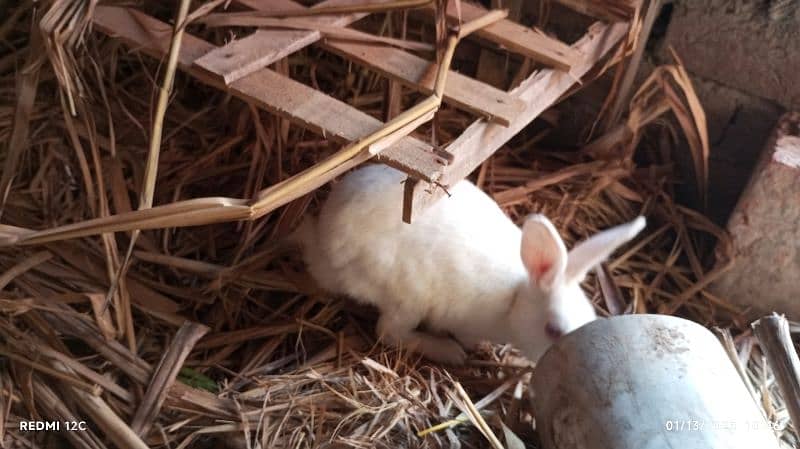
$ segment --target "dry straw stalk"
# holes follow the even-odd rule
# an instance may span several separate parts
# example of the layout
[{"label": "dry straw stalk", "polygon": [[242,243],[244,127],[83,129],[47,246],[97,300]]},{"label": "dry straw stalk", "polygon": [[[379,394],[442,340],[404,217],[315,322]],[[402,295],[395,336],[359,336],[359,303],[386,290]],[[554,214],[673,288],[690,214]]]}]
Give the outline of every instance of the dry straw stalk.
[{"label": "dry straw stalk", "polygon": [[[123,236],[93,237],[44,244],[36,249],[15,244],[0,251],[0,334],[5,363],[0,365],[0,433],[6,446],[41,444],[17,426],[35,412],[46,419],[90,420],[90,431],[64,433],[74,447],[217,447],[246,434],[251,447],[489,447],[488,437],[512,449],[536,438],[526,387],[532,367],[509,346],[486,346],[471,353],[467,367],[445,369],[375,343],[374,312],[315,290],[294,253],[280,244],[306,213],[313,213],[325,196],[324,188],[257,220],[192,228],[168,227],[193,222],[248,220],[260,193],[334,152],[342,136],[320,136],[259,111],[257,106],[224,95],[222,82],[207,88],[179,75],[164,119],[157,188],[152,209],[130,212],[141,194],[157,87],[167,65],[93,34],[86,47],[86,59],[60,66],[44,62],[38,69],[38,95],[24,115],[29,132],[3,212],[7,243],[46,227],[97,217],[92,229],[63,227],[51,238],[62,238],[77,229],[79,235],[145,228],[157,230],[139,234],[135,259],[118,291],[130,300],[114,299],[104,314],[103,301],[119,259],[114,249]],[[550,215],[569,245],[597,231],[645,213],[652,227],[583,285],[601,314],[671,312],[708,324],[732,329],[727,346],[763,411],[789,448],[798,446],[786,405],[755,338],[737,308],[704,288],[714,279],[712,244],[726,257],[726,234],[700,213],[674,201],[674,184],[703,186],[701,177],[680,176],[671,157],[679,133],[689,140],[692,164],[700,174],[707,165],[705,125],[688,78],[678,59],[637,88],[619,123],[584,147],[552,142],[558,112],[571,113],[567,102],[556,105],[478,166],[471,178],[517,222],[533,211]],[[378,118],[386,105],[384,78],[368,70],[352,69],[318,45],[298,52],[277,71]],[[0,108],[0,137],[8,139],[17,125],[17,83],[30,72],[13,73],[12,67],[25,65],[30,25],[27,12],[8,14],[20,21],[5,38],[18,52],[0,53],[0,92],[9,107]],[[364,158],[418,125],[443,145],[454,142],[475,116],[456,108],[439,107],[435,127],[424,113],[358,152]],[[395,12],[362,26],[393,38],[428,40],[415,16]],[[572,90],[589,84],[643,41],[630,38],[616,55],[588,72]],[[189,26],[192,35],[201,37],[206,51],[240,30]],[[64,92],[92,92],[91,98],[52,95],[69,77],[65,67],[81,68]],[[48,23],[56,30],[80,30],[85,20],[71,16]],[[160,40],[159,55],[166,54],[173,27],[149,29]],[[187,321],[210,327],[199,340],[180,331]],[[394,92],[396,104],[414,105],[428,94]],[[162,17],[175,15],[160,2],[144,2],[145,11]],[[210,1],[188,15],[189,23],[223,4]],[[138,435],[129,425],[140,409],[146,431]],[[72,2],[59,1],[54,17],[75,9]],[[519,68],[516,79],[531,78],[532,65]],[[66,51],[52,61],[65,61],[82,53]],[[624,23],[612,27],[616,37],[624,35]],[[481,127],[494,138],[502,127]],[[479,33],[502,31],[497,22]],[[611,90],[607,104],[612,104],[621,90]],[[60,45],[80,39],[63,36]]]}]

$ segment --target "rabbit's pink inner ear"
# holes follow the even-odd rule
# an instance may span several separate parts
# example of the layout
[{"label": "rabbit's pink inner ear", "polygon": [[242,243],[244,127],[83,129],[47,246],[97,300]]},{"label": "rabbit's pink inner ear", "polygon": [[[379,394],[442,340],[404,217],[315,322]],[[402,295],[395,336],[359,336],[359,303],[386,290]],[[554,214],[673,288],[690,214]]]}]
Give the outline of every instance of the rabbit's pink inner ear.
[{"label": "rabbit's pink inner ear", "polygon": [[531,268],[531,275],[537,277],[541,277],[545,275],[552,267],[552,263],[547,261],[543,261]]},{"label": "rabbit's pink inner ear", "polygon": [[534,215],[527,220],[523,227],[521,247],[521,255],[522,261],[533,282],[541,288],[546,289],[551,289],[562,276],[566,267],[567,259],[566,248],[554,227],[544,216]]}]

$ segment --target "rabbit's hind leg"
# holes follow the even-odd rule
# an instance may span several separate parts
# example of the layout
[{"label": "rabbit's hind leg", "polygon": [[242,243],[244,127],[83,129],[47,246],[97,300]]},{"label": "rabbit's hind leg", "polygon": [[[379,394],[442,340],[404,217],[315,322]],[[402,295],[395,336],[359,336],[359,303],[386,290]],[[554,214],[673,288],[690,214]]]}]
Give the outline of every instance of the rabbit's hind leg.
[{"label": "rabbit's hind leg", "polygon": [[391,312],[382,312],[377,324],[377,333],[380,340],[386,344],[400,348],[404,348],[421,355],[432,361],[453,365],[463,365],[466,360],[466,354],[462,346],[452,338],[436,336],[415,330],[422,318],[393,309]]}]

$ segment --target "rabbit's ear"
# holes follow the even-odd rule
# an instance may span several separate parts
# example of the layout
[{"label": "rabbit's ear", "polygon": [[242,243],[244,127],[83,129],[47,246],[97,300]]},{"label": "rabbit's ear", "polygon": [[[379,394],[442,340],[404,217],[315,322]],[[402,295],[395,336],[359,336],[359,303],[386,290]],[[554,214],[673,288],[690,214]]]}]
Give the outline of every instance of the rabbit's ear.
[{"label": "rabbit's ear", "polygon": [[565,246],[553,224],[545,216],[536,214],[528,217],[525,222],[522,229],[521,256],[524,265],[528,272],[531,279],[536,285],[544,290],[552,289],[556,284],[562,280],[567,263],[567,252]]},{"label": "rabbit's ear", "polygon": [[647,225],[644,217],[640,216],[631,222],[608,229],[593,236],[574,247],[569,253],[566,271],[566,280],[580,282],[590,270],[599,264],[614,252],[618,247],[634,238]]}]

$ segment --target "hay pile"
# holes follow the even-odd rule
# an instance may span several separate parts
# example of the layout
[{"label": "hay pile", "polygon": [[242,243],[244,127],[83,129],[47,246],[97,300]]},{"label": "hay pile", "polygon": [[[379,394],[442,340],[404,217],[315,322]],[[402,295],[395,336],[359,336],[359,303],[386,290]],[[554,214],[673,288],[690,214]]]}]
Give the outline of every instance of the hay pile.
[{"label": "hay pile", "polygon": [[[0,434],[7,447],[40,447],[66,440],[75,447],[213,447],[246,444],[250,447],[521,447],[515,438],[534,443],[536,438],[526,386],[532,369],[511,347],[486,346],[463,368],[444,368],[376,344],[373,334],[374,312],[315,290],[292,248],[283,242],[304,214],[314,212],[325,195],[326,187],[256,221],[145,231],[138,236],[128,273],[107,303],[107,294],[132,235],[117,233],[33,246],[5,247],[0,254]],[[771,377],[739,311],[704,289],[715,276],[712,248],[727,237],[701,213],[674,202],[674,183],[693,182],[703,192],[707,157],[703,125],[685,73],[678,64],[658,69],[633,99],[626,119],[581,149],[562,149],[540,144],[554,125],[553,114],[526,130],[484,164],[472,177],[517,221],[533,210],[550,215],[569,243],[644,212],[651,224],[647,232],[587,282],[586,288],[599,308],[611,314],[654,312],[684,315],[705,325],[733,329],[730,345],[748,374],[764,408],[788,445],[797,441]],[[42,5],[0,3],[5,21],[0,27],[0,135],[4,185],[10,186],[2,210],[2,224],[31,229],[43,229],[136,209],[143,188],[161,64],[96,33],[85,34],[93,2],[54,0]],[[153,205],[207,196],[247,197],[313,164],[338,148],[330,142],[178,73],[163,124],[163,138]],[[380,118],[384,107],[384,79],[311,47],[292,56],[280,70]],[[19,431],[19,421],[30,419],[87,420],[89,431],[32,434]],[[421,40],[427,32],[397,13],[380,15],[370,24],[397,38],[405,31]],[[471,118],[446,106],[438,113],[436,138],[441,144],[453,139]],[[694,176],[679,173],[671,158],[681,135],[691,144]],[[231,29],[190,28],[219,44],[230,38]],[[176,5],[151,2],[141,7],[162,18],[173,17]],[[50,27],[47,40],[29,32],[35,17]],[[403,91],[404,110],[421,96]],[[432,129],[426,124],[416,134],[429,139]]]}]

